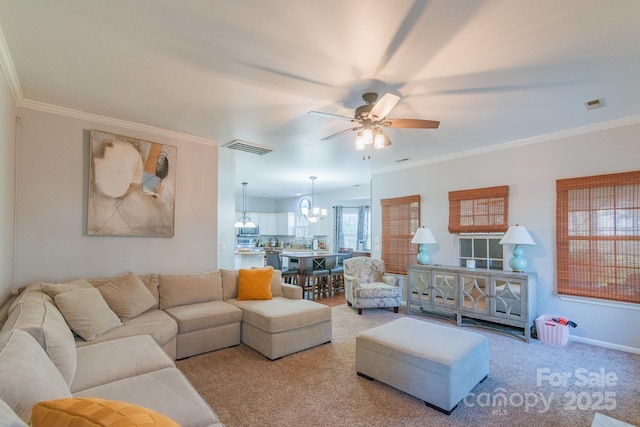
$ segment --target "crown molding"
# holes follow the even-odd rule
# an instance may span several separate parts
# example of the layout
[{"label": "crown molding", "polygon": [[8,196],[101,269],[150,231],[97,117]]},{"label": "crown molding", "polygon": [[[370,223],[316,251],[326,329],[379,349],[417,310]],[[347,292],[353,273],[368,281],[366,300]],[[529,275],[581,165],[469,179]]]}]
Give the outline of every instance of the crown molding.
[{"label": "crown molding", "polygon": [[19,105],[19,107],[63,116],[102,124],[137,131],[143,132],[155,135],[184,140],[197,143],[209,145],[218,145],[219,141],[194,135],[178,132],[156,127],[114,118],[58,106],[26,99]]},{"label": "crown molding", "polygon": [[0,66],[3,71],[15,103],[18,107],[24,100],[20,83],[16,72],[2,28],[0,28]]},{"label": "crown molding", "polygon": [[528,145],[540,143],[568,137],[586,134],[640,123],[640,116],[630,116],[630,117],[562,131],[518,140],[489,146],[427,159],[395,165],[377,169],[370,172],[374,175],[401,170],[458,159],[499,151],[505,150]]}]

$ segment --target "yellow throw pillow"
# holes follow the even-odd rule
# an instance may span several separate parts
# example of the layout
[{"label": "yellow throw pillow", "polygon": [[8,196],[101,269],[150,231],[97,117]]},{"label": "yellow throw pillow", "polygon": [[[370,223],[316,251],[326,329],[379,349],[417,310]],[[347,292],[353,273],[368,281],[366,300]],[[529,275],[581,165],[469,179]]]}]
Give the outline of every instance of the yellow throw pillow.
[{"label": "yellow throw pillow", "polygon": [[271,285],[271,281],[273,274],[273,268],[255,268],[253,269],[240,269],[238,277],[238,300],[272,300]]},{"label": "yellow throw pillow", "polygon": [[96,398],[67,398],[41,402],[33,406],[31,423],[32,427],[67,426],[81,427],[138,426],[150,427],[155,426],[180,427],[179,424],[164,415],[149,409],[126,402],[115,401]]}]

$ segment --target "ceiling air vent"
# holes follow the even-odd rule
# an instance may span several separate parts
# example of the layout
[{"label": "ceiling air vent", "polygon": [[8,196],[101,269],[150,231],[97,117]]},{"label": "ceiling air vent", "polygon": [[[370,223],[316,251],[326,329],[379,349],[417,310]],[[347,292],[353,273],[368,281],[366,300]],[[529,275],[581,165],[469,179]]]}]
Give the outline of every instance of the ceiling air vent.
[{"label": "ceiling air vent", "polygon": [[224,145],[224,147],[232,149],[246,152],[258,155],[262,155],[267,154],[274,151],[272,148],[249,142],[236,139]]},{"label": "ceiling air vent", "polygon": [[591,110],[600,108],[604,107],[604,98],[598,98],[600,99],[596,99],[588,101],[584,103],[587,110]]}]

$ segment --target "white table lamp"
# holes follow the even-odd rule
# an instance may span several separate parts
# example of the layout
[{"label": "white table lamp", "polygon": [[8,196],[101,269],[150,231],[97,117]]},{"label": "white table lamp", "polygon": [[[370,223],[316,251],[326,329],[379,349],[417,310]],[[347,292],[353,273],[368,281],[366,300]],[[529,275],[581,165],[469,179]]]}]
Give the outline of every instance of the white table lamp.
[{"label": "white table lamp", "polygon": [[433,244],[438,243],[429,228],[424,227],[420,227],[415,233],[413,239],[412,237],[411,243],[420,244],[419,248],[419,252],[417,255],[417,259],[420,264],[428,264],[430,260],[430,256],[427,250],[427,244]]},{"label": "white table lamp", "polygon": [[527,261],[522,257],[523,251],[520,245],[535,245],[535,243],[530,235],[524,226],[517,225],[509,227],[509,228],[502,239],[500,240],[499,244],[514,244],[515,246],[512,252],[514,257],[509,261],[509,265],[514,272],[523,272],[527,265]]}]

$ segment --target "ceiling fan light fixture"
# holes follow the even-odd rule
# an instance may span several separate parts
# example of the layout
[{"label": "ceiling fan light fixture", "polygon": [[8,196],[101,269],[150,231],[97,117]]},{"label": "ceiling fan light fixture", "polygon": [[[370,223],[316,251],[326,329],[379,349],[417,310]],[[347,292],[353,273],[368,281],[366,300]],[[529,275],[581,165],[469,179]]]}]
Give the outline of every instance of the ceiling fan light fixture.
[{"label": "ceiling fan light fixture", "polygon": [[381,149],[385,147],[384,135],[380,129],[376,129],[376,131],[374,139],[374,147],[377,149]]},{"label": "ceiling fan light fixture", "polygon": [[363,136],[362,132],[358,132],[357,136],[356,137],[356,150],[358,150],[360,151],[365,149],[365,145]]},{"label": "ceiling fan light fixture", "polygon": [[368,128],[365,128],[363,131],[363,139],[365,144],[368,145],[372,143],[373,143],[373,133],[372,129]]}]

